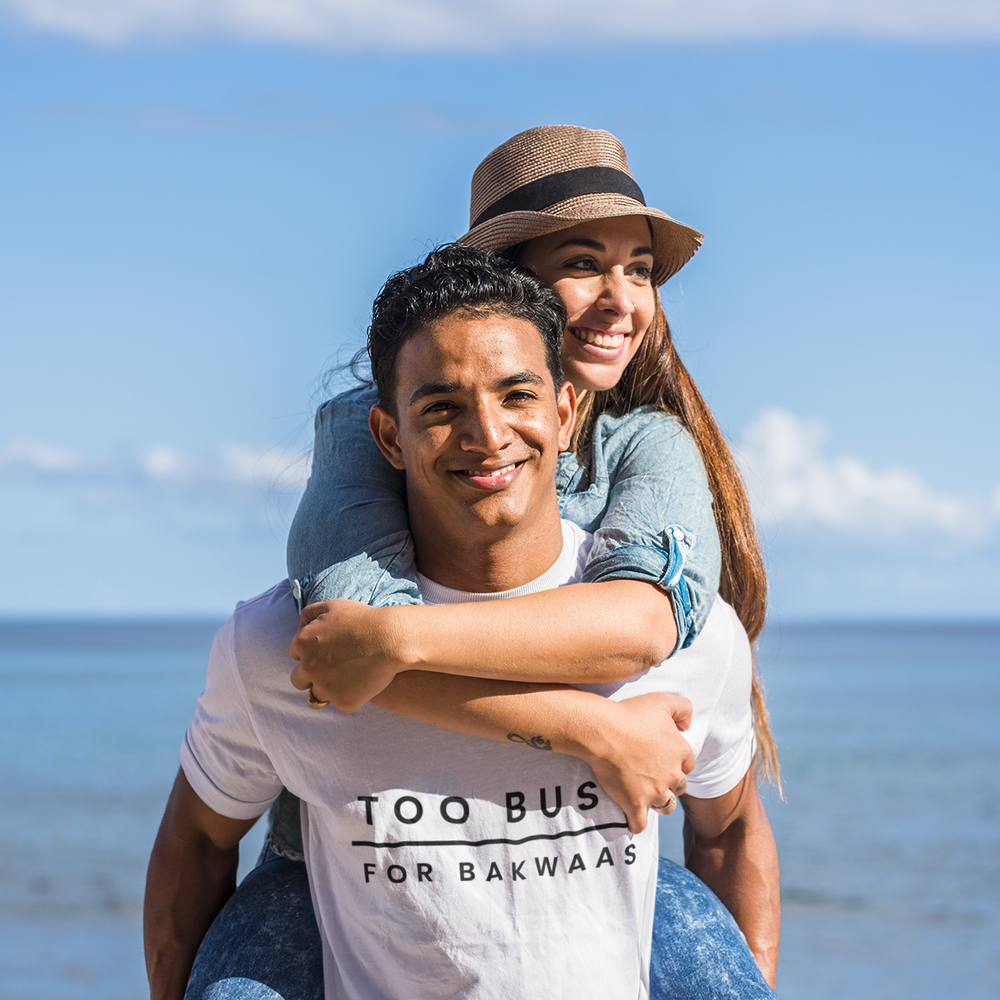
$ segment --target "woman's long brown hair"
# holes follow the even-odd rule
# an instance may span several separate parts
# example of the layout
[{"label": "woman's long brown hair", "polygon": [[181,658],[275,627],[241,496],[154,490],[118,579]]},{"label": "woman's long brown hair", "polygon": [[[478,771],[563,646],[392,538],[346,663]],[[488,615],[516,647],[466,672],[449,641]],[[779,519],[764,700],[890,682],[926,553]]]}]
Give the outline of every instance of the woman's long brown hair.
[{"label": "woman's long brown hair", "polygon": [[[766,614],[767,583],[758,535],[743,480],[726,442],[704,400],[673,346],[670,329],[657,292],[654,317],[638,350],[617,384],[607,391],[585,393],[578,411],[573,446],[584,462],[597,418],[603,413],[622,414],[643,405],[651,405],[677,417],[692,436],[701,454],[713,498],[713,509],[721,545],[720,595],[734,608],[754,647],[763,628]],[[754,666],[752,685],[752,704],[759,759],[765,777],[781,790],[779,765],[762,686]]]}]

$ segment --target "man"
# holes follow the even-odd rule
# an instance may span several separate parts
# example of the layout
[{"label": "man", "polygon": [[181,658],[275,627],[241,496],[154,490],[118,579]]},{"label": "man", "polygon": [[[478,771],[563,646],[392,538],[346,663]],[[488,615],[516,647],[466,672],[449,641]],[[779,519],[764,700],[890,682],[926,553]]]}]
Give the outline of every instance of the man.
[{"label": "man", "polygon": [[[147,897],[147,951],[153,998],[181,997],[198,942],[232,889],[236,843],[284,786],[301,798],[309,879],[323,947],[327,997],[635,996],[646,993],[657,865],[656,824],[633,836],[613,794],[630,783],[606,744],[630,744],[634,772],[662,738],[664,692],[678,685],[700,693],[689,738],[702,753],[691,789],[720,791],[685,801],[692,832],[691,856],[735,912],[772,975],[777,943],[777,887],[772,838],[753,781],[748,659],[712,649],[723,668],[709,677],[703,663],[645,675],[590,691],[409,672],[351,714],[313,711],[287,681],[287,646],[298,620],[287,582],[240,607],[215,640],[206,690],[182,749],[182,766],[151,861]],[[556,297],[514,269],[466,248],[454,248],[398,279],[389,313],[402,319],[369,340],[382,405],[372,409],[372,433],[386,457],[404,472],[423,600],[431,604],[501,597],[568,584],[579,575],[590,542],[584,531],[560,521],[554,483],[556,455],[569,441],[575,410],[572,388],[559,376],[558,347],[564,322]],[[445,731],[394,713],[414,685],[464,693],[464,732]],[[732,611],[720,603],[711,631],[732,647]],[[661,803],[683,784],[682,774],[657,778]],[[550,747],[558,753],[536,753],[515,743]]]}]

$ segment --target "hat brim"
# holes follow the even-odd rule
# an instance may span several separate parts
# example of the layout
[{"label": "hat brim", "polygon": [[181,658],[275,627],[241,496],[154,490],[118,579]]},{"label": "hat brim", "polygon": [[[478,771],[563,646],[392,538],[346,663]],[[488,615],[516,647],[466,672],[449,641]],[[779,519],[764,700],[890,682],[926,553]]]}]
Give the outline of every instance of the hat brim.
[{"label": "hat brim", "polygon": [[658,287],[680,270],[691,258],[705,239],[701,233],[656,209],[623,195],[600,194],[578,196],[552,206],[543,211],[518,211],[505,213],[476,226],[460,237],[457,242],[497,253],[519,243],[578,225],[583,222],[634,215],[644,215],[649,221],[652,234],[654,265],[652,278]]}]

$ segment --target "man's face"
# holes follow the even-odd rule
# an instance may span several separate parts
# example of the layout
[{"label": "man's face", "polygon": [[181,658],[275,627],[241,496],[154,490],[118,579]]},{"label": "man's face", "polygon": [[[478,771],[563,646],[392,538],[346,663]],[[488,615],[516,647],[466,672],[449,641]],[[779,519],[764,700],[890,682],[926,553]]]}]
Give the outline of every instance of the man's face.
[{"label": "man's face", "polygon": [[571,385],[553,386],[541,335],[530,321],[504,316],[454,313],[422,329],[404,343],[397,360],[397,419],[379,407],[373,407],[371,425],[377,443],[395,467],[405,469],[411,523],[417,538],[441,540],[476,533],[489,538],[516,528],[537,513],[557,511],[554,477],[558,451],[568,447],[576,408]]}]

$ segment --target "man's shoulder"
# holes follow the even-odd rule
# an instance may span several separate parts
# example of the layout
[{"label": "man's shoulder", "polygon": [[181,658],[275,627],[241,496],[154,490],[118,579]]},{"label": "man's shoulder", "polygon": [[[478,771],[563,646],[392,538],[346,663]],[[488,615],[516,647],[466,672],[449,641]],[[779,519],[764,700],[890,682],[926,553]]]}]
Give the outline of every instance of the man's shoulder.
[{"label": "man's shoulder", "polygon": [[245,658],[246,654],[269,655],[277,648],[287,657],[287,644],[297,630],[299,618],[289,581],[285,579],[257,596],[238,603],[228,623],[234,652]]},{"label": "man's shoulder", "polygon": [[706,675],[716,675],[721,680],[733,673],[734,665],[738,673],[752,667],[752,650],[745,630],[734,608],[717,594],[705,625],[691,645],[674,653],[664,664],[671,665],[697,663],[699,671],[704,671]]}]

